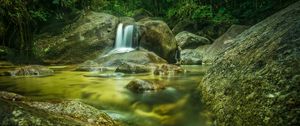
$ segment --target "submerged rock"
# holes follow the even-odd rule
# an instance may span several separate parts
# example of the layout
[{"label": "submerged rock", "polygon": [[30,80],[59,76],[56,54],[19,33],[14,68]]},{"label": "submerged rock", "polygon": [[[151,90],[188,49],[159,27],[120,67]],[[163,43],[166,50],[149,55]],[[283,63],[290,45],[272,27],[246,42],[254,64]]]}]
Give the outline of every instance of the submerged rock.
[{"label": "submerged rock", "polygon": [[177,41],[179,46],[183,49],[194,49],[200,46],[210,44],[211,42],[207,38],[200,36],[194,34],[186,31],[185,31],[178,33],[175,37],[176,41]]},{"label": "submerged rock", "polygon": [[234,39],[231,46],[226,52],[219,55],[221,57],[216,60],[216,64],[209,69],[203,81],[199,86],[204,101],[212,110],[217,115],[216,125],[242,125],[246,126],[261,125],[284,126],[291,125],[300,125],[300,94],[299,90],[300,76],[300,8],[300,1],[296,3],[273,15],[245,31]]},{"label": "submerged rock", "polygon": [[217,58],[219,58],[216,56],[220,56],[218,54],[223,52],[224,51],[229,47],[230,43],[234,42],[233,39],[240,34],[245,30],[249,28],[248,26],[238,25],[232,25],[223,35],[216,39],[213,43],[205,52],[205,54],[203,58],[204,62],[209,63],[213,63],[213,61]]},{"label": "submerged rock", "polygon": [[113,72],[115,73],[100,73],[102,74],[96,73],[84,75],[86,77],[95,77],[106,78],[117,77],[121,77],[126,75],[123,73],[117,72]]},{"label": "submerged rock", "polygon": [[158,82],[149,81],[147,80],[136,79],[131,81],[126,85],[126,88],[132,91],[133,92],[137,93],[141,93],[149,91],[157,91],[161,90],[165,88],[165,85]]},{"label": "submerged rock", "polygon": [[[69,25],[65,26],[63,32],[53,35],[49,33],[42,34],[36,38],[35,45],[36,53],[44,62],[52,64],[63,63],[78,63],[83,62],[90,59],[95,59],[100,54],[112,49],[113,47],[116,32],[116,28],[119,21],[117,17],[108,14],[95,12],[87,12],[80,16],[79,20],[76,20]],[[62,29],[61,27],[57,27],[57,29]]]},{"label": "submerged rock", "polygon": [[136,64],[127,62],[125,62],[123,63],[117,67],[116,71],[115,69],[116,72],[129,73],[129,74],[132,73],[146,73],[151,71],[151,67],[149,66]]},{"label": "submerged rock", "polygon": [[54,71],[51,69],[50,69],[47,67],[39,65],[32,65],[28,66],[25,66],[17,68],[13,71],[11,71],[5,72],[7,76],[49,76],[54,74]]},{"label": "submerged rock", "polygon": [[86,61],[83,63],[77,66],[78,67],[74,70],[79,71],[101,71],[101,72],[109,70],[109,69],[105,67],[101,67],[99,64],[92,60],[87,60],[89,61]]},{"label": "submerged rock", "polygon": [[172,63],[175,62],[175,51],[177,47],[176,46],[176,41],[174,36],[172,32],[166,23],[160,20],[154,20],[147,18],[145,19],[143,19],[137,22],[137,24],[139,27],[139,31],[141,35],[141,41],[140,45],[144,48],[155,53],[159,56],[167,60],[167,61]]},{"label": "submerged rock", "polygon": [[[113,126],[117,125],[107,114],[95,108],[80,102],[81,101],[47,101],[49,102],[41,101],[34,101],[30,99],[13,93],[5,92],[0,92],[0,120],[2,125],[46,125],[44,126],[53,125],[80,125],[103,126]],[[15,99],[18,98],[18,100]]]}]

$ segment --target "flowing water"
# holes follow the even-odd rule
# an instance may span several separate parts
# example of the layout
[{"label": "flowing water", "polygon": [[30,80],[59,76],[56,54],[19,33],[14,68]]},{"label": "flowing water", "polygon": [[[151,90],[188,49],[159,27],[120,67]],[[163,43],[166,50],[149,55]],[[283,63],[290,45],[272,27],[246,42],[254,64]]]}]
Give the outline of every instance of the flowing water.
[{"label": "flowing water", "polygon": [[[55,75],[46,77],[0,77],[0,90],[15,92],[35,99],[78,99],[84,102],[108,113],[113,119],[123,121],[130,125],[157,126],[163,125],[180,126],[203,126],[207,125],[207,118],[208,112],[204,110],[197,93],[195,93],[195,89],[201,80],[207,69],[207,66],[183,66],[188,72],[183,74],[168,76],[156,76],[152,74],[138,74],[130,75],[116,74],[116,76],[103,76],[106,75],[115,75],[112,71],[97,73],[99,72],[81,72],[73,71],[68,67],[49,67],[55,70]],[[142,94],[136,94],[123,87],[133,79],[144,79],[157,81],[164,84],[168,87],[164,90],[156,92],[146,92]],[[90,75],[92,74],[104,75],[101,77],[88,77],[85,75]]]},{"label": "flowing water", "polygon": [[116,38],[115,43],[115,48],[109,53],[120,53],[129,52],[134,50],[133,46],[134,36],[135,34],[134,29],[134,25],[125,25],[122,23],[120,23],[117,28]]}]

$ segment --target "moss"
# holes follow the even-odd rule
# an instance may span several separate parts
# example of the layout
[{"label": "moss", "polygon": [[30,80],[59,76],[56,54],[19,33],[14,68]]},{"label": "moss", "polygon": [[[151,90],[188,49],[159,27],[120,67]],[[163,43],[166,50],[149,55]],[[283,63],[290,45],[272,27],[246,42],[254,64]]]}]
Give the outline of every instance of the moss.
[{"label": "moss", "polygon": [[300,62],[300,44],[299,40],[300,32],[300,23],[294,20],[300,20],[300,9],[300,1],[293,5],[257,24],[236,37],[227,51],[220,54],[214,65],[208,71],[208,73],[199,87],[205,101],[217,116],[217,125],[268,125],[299,125],[300,116],[298,110],[300,109],[299,102],[300,97],[298,81],[297,79],[300,74],[299,66]]}]

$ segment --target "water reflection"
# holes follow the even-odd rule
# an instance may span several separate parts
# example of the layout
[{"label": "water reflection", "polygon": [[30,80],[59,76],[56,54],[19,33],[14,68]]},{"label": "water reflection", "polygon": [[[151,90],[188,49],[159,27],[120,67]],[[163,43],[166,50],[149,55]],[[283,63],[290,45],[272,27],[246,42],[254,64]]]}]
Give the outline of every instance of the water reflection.
[{"label": "water reflection", "polygon": [[[79,99],[87,103],[105,111],[113,118],[117,120],[121,120],[129,125],[157,126],[162,125],[184,125],[195,126],[204,125],[203,116],[206,116],[201,108],[200,98],[194,98],[198,94],[193,94],[196,88],[207,68],[202,66],[183,66],[189,71],[183,74],[178,74],[162,76],[157,76],[150,74],[143,74],[127,75],[120,73],[114,73],[110,72],[104,73],[100,73],[80,72],[70,71],[64,67],[55,67],[59,69],[54,76],[44,77],[0,77],[0,89],[2,90],[15,92],[38,99]],[[142,94],[135,94],[124,88],[132,79],[144,79],[158,81],[167,85],[166,89],[158,92],[146,92]]]}]

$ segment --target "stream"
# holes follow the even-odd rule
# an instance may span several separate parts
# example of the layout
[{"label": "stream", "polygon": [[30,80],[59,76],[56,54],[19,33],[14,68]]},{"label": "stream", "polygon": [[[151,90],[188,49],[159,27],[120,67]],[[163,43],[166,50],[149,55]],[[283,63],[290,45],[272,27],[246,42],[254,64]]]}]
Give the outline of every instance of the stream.
[{"label": "stream", "polygon": [[[101,72],[85,72],[73,71],[71,66],[48,66],[56,72],[53,76],[41,77],[0,77],[0,90],[5,91],[14,92],[37,100],[58,99],[76,99],[102,110],[112,117],[113,119],[124,123],[128,125],[147,126],[203,126],[210,125],[210,112],[207,111],[200,101],[201,101],[195,89],[200,82],[206,71],[208,66],[185,65],[187,66],[181,66],[189,72],[173,75],[157,76],[150,73],[146,74],[119,74],[112,76],[113,71]],[[138,94],[132,92],[125,88],[124,88],[132,79],[143,79],[157,81],[166,85],[166,89],[156,92],[146,92]],[[89,76],[95,74],[102,75],[97,77]]]}]

